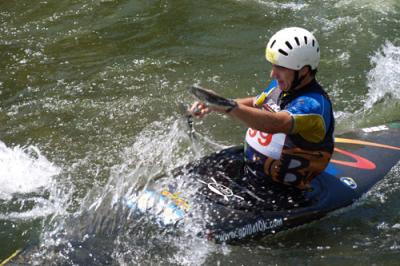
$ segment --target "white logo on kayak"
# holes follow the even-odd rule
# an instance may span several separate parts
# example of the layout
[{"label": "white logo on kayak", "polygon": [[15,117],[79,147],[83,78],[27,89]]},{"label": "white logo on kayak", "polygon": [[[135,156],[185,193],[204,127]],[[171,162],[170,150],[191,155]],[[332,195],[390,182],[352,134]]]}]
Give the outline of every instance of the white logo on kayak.
[{"label": "white logo on kayak", "polygon": [[382,131],[390,129],[385,125],[380,125],[382,126],[378,126],[366,128],[362,128],[363,131],[367,133],[374,132]]},{"label": "white logo on kayak", "polygon": [[245,225],[241,227],[238,227],[230,231],[225,232],[220,234],[216,234],[214,237],[218,240],[222,242],[233,239],[242,239],[248,236],[256,234],[260,232],[264,232],[272,229],[271,233],[276,233],[273,230],[283,226],[283,219],[281,218],[276,218],[274,219],[267,219],[263,220],[263,219],[258,220],[254,223],[250,223]]},{"label": "white logo on kayak", "polygon": [[235,197],[239,199],[244,200],[244,198],[234,194],[232,190],[232,189],[223,185],[219,183],[213,178],[210,179],[214,182],[212,182],[208,183],[204,181],[200,180],[199,181],[204,184],[207,185],[210,190],[219,195],[223,197],[224,197],[225,200],[228,201],[230,197]]},{"label": "white logo on kayak", "polygon": [[353,189],[356,189],[357,188],[357,184],[353,178],[349,177],[341,177],[340,180],[342,182],[346,185]]}]

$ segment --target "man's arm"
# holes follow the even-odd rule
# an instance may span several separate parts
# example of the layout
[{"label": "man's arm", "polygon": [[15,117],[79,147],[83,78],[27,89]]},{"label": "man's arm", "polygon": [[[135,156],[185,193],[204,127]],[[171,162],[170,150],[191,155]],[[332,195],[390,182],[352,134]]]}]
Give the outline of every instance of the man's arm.
[{"label": "man's arm", "polygon": [[[235,101],[238,105],[234,109],[227,114],[231,115],[231,116],[238,119],[249,127],[263,132],[270,133],[283,133],[287,134],[291,132],[293,124],[293,120],[291,115],[287,112],[279,112],[275,113],[260,109],[253,106],[254,97],[247,97],[249,98],[235,99]],[[195,102],[192,107],[190,111],[197,117],[201,118],[205,115],[213,111],[225,113],[225,109],[220,109],[217,107],[208,107],[203,103],[199,102]]]},{"label": "man's arm", "polygon": [[252,107],[252,99],[250,107],[248,104],[249,102],[249,98],[237,100],[238,106],[232,110],[229,114],[233,117],[237,118],[249,127],[263,132],[270,133],[283,133],[288,134],[291,132],[293,124],[293,119],[291,115],[287,112],[283,111],[274,113],[264,110]]},{"label": "man's arm", "polygon": [[235,99],[235,102],[239,103],[237,104],[241,104],[251,107],[253,107],[253,104],[255,97],[249,97],[247,98]]}]

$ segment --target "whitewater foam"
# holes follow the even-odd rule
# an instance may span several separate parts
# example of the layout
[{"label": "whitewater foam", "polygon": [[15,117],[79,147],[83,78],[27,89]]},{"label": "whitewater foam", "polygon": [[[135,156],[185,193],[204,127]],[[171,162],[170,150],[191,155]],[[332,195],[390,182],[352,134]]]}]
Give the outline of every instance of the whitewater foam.
[{"label": "whitewater foam", "polygon": [[386,41],[382,48],[376,52],[371,58],[370,61],[374,68],[370,70],[367,76],[369,90],[368,93],[368,97],[365,103],[366,108],[370,108],[377,102],[381,100],[384,96],[388,94],[397,99],[400,99],[400,47],[394,45],[390,42]]},{"label": "whitewater foam", "polygon": [[395,12],[396,8],[397,5],[398,7],[398,1],[396,0],[374,1],[376,0],[342,0],[335,3],[334,2],[334,7],[339,8],[347,9],[349,8],[354,9],[352,8],[363,10],[370,10],[384,14],[389,14]]},{"label": "whitewater foam", "polygon": [[[285,9],[296,11],[300,10],[309,6],[309,4],[305,3],[290,2],[286,3],[281,3],[277,1],[270,1],[260,0],[256,0],[254,1],[260,4],[268,7],[273,8],[278,10]],[[240,0],[239,0],[239,2],[243,2]]]},{"label": "whitewater foam", "polygon": [[33,146],[23,147],[17,146],[12,148],[8,147],[2,142],[0,140],[0,199],[7,200],[11,199],[14,193],[23,194],[39,192],[44,189],[50,186],[52,181],[52,177],[60,173],[60,169],[52,163],[48,161],[46,157],[43,156],[37,147]]}]

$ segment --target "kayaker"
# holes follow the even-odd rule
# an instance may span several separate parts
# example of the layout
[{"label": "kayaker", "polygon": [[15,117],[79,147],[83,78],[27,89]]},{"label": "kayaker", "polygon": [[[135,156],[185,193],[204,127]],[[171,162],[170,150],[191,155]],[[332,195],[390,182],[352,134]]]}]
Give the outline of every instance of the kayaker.
[{"label": "kayaker", "polygon": [[201,102],[195,102],[190,110],[193,115],[200,118],[213,111],[226,113],[241,121],[249,127],[246,134],[245,143],[245,160],[247,170],[257,176],[269,181],[275,182],[304,190],[308,188],[311,180],[325,169],[333,153],[334,143],[333,135],[334,127],[334,120],[332,106],[328,96],[319,83],[315,79],[320,58],[320,46],[312,33],[302,28],[297,27],[283,28],[272,36],[266,47],[266,58],[272,65],[270,76],[272,81],[264,91],[256,97],[237,99],[234,106],[228,109],[216,107],[209,107]]}]

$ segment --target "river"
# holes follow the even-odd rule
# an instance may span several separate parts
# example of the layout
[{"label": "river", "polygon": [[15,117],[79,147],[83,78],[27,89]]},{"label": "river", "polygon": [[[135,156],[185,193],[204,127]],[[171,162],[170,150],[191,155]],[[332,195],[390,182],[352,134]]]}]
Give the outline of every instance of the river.
[{"label": "river", "polygon": [[202,120],[194,122],[194,127],[200,137],[195,144],[190,137],[183,110],[194,100],[185,87],[197,82],[231,98],[256,95],[268,84],[270,67],[264,58],[265,46],[272,34],[283,27],[298,26],[312,30],[321,46],[321,60],[317,77],[332,98],[338,130],[348,130],[400,120],[400,2],[396,0],[376,1],[369,0],[277,1],[256,0],[186,1],[162,0],[76,0],[68,1],[40,0],[22,1],[10,0],[0,2],[0,262],[21,248],[25,251],[15,259],[19,263],[38,265],[255,265],[397,265],[400,258],[400,168],[399,164],[370,192],[354,205],[317,222],[267,238],[238,246],[214,244],[189,235],[172,236],[157,231],[146,218],[135,220],[124,219],[118,204],[119,199],[136,191],[154,177],[223,147],[243,143],[246,127],[224,116],[213,114]]}]

